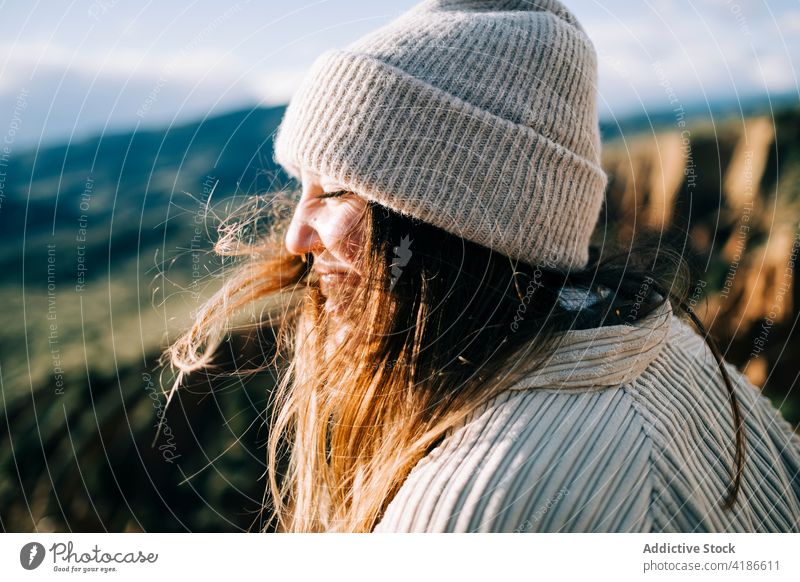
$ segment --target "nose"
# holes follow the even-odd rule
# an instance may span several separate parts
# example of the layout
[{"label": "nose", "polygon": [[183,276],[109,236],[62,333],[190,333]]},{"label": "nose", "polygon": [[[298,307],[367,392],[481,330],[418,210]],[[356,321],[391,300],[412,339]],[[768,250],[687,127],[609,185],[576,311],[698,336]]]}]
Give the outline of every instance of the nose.
[{"label": "nose", "polygon": [[314,223],[316,219],[313,211],[309,210],[305,202],[305,196],[298,204],[295,210],[287,230],[285,237],[285,246],[290,253],[299,255],[309,253],[320,253],[324,246],[318,233],[314,227]]}]

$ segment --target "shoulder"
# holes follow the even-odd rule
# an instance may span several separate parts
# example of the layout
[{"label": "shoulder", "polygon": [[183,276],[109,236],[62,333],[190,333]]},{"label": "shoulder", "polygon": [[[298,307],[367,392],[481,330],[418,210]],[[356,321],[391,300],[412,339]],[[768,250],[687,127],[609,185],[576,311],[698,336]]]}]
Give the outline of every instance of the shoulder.
[{"label": "shoulder", "polygon": [[415,467],[388,507],[375,531],[484,532],[560,532],[649,531],[648,509],[651,488],[649,474],[651,446],[641,419],[626,391],[618,387],[597,390],[572,391],[543,389],[506,391],[485,404]]},{"label": "shoulder", "polygon": [[607,351],[597,373],[588,367],[595,358],[594,351],[574,349],[579,360],[559,359],[527,388],[507,390],[480,407],[412,470],[374,531],[487,532],[625,532],[796,531],[800,520],[800,438],[767,398],[734,367],[726,364],[742,412],[746,438],[746,461],[739,501],[732,512],[719,507],[730,485],[735,437],[730,397],[715,360],[704,339],[691,326],[674,316],[662,342],[636,377],[612,386],[577,385],[576,379],[590,381],[612,377],[604,370],[611,356],[628,377],[628,350]]},{"label": "shoulder", "polygon": [[724,382],[718,364],[704,338],[685,322],[674,317],[663,351],[626,389],[644,422],[655,452],[652,463],[653,500],[651,505],[652,531],[699,532],[728,531],[796,531],[800,517],[800,438],[767,397],[733,365],[725,363],[742,416],[745,441],[745,463],[739,500],[731,512],[720,507],[732,483],[736,436],[730,392]]}]

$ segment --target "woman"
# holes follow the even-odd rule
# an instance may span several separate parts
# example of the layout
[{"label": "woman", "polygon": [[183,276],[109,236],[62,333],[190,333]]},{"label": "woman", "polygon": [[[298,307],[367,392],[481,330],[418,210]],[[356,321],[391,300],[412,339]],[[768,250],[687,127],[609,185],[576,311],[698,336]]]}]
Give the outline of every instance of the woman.
[{"label": "woman", "polygon": [[596,55],[587,34],[569,11],[556,0],[429,0],[345,49],[325,52],[290,103],[275,140],[276,160],[303,184],[300,199],[277,209],[271,230],[242,248],[240,232],[254,232],[241,223],[220,240],[219,252],[251,257],[200,313],[194,326],[169,351],[181,377],[208,364],[238,309],[259,304],[280,348],[272,362],[281,373],[273,398],[268,450],[270,515],[279,531],[798,531],[800,516],[800,440],[772,405],[732,367],[723,364],[684,319],[696,319],[686,307],[687,273],[681,258],[658,247],[651,255],[638,248],[616,256],[588,246],[599,215],[607,178],[600,167],[600,144],[595,105]]}]

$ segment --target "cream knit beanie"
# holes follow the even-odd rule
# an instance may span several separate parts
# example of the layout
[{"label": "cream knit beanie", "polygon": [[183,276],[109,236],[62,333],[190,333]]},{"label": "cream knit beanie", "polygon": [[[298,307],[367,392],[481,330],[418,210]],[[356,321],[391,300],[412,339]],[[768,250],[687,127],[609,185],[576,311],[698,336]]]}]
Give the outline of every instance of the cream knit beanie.
[{"label": "cream knit beanie", "polygon": [[566,269],[583,267],[587,264],[589,239],[599,216],[607,178],[600,166],[600,143],[596,104],[596,57],[593,45],[573,14],[557,0],[426,0],[383,27],[340,50],[330,50],[319,57],[288,106],[275,138],[275,160],[297,179],[300,167],[308,167],[370,200],[527,263]]}]

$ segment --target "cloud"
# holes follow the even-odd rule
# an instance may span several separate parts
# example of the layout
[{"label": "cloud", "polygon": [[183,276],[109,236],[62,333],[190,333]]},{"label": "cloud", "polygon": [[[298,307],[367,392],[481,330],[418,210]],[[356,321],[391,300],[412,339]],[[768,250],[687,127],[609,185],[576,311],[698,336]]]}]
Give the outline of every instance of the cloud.
[{"label": "cloud", "polygon": [[133,127],[138,124],[156,126],[254,104],[273,105],[286,102],[301,79],[303,71],[291,69],[267,73],[239,60],[234,53],[226,53],[205,48],[192,51],[154,54],[125,50],[104,54],[89,54],[52,43],[26,43],[13,46],[0,44],[0,54],[6,55],[0,90],[0,112],[10,112],[20,90],[30,91],[23,126],[17,134],[16,145],[32,145],[41,139],[45,141]]},{"label": "cloud", "polygon": [[[684,103],[696,102],[704,98],[715,99],[762,93],[781,93],[797,89],[796,73],[800,51],[800,39],[788,33],[796,26],[796,11],[787,11],[787,5],[773,7],[774,16],[759,2],[716,0],[696,2],[674,0],[669,2],[624,3],[607,1],[602,8],[579,14],[598,51],[599,83],[603,115],[642,109],[641,100],[647,110],[668,108],[670,99],[663,85],[665,78],[674,94]],[[659,64],[661,76],[655,73],[654,62]]]}]

